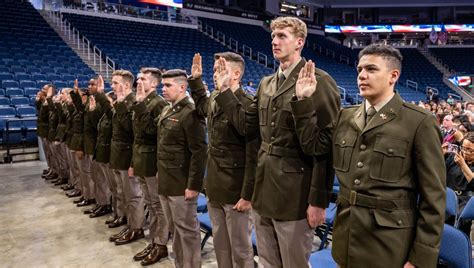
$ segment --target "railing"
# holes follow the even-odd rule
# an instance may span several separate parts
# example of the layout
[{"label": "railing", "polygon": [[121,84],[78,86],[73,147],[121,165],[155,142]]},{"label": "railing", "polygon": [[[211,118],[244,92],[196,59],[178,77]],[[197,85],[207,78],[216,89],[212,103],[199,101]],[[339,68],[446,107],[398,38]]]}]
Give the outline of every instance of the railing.
[{"label": "railing", "polygon": [[415,90],[416,91],[418,91],[418,83],[411,80],[406,80],[406,86],[407,88],[411,88]]},{"label": "railing", "polygon": [[[15,122],[16,122],[36,121],[38,117],[24,117],[26,118],[21,118],[7,119],[5,123],[6,123],[5,127],[6,135],[5,141],[6,145],[6,150],[5,163],[9,163],[12,162],[12,157],[10,153],[10,131],[11,133],[10,127],[10,123]],[[23,125],[20,130],[21,131],[25,131],[29,130],[25,127]]]},{"label": "railing", "polygon": [[346,100],[346,89],[342,87],[338,86],[339,89],[342,93],[342,99],[345,100]]},{"label": "railing", "polygon": [[462,97],[460,95],[452,93],[448,93],[448,96],[452,96],[453,98],[458,100],[461,101],[462,101]]},{"label": "railing", "polygon": [[93,13],[111,14],[124,16],[129,17],[146,19],[160,21],[176,23],[182,24],[195,25],[197,22],[197,17],[183,14],[178,14],[175,12],[164,11],[160,10],[141,7],[135,7],[131,6],[105,2],[98,4],[90,3],[83,6],[81,5],[75,5],[65,6],[69,9],[85,11]]},{"label": "railing", "polygon": [[432,91],[438,95],[439,94],[439,90],[436,88],[428,86],[426,86],[426,92],[431,89]]},{"label": "railing", "polygon": [[84,36],[74,27],[68,22],[64,20],[62,14],[58,12],[53,11],[49,11],[49,16],[54,24],[56,24],[63,32],[65,37],[70,41],[73,46],[77,47],[77,51],[82,52],[86,56],[88,60],[93,61],[94,67],[98,68],[100,73],[106,72],[106,78],[109,79],[116,67],[116,63],[112,59],[105,55],[99,48],[95,46]]},{"label": "railing", "polygon": [[237,53],[241,53],[244,56],[246,56],[253,60],[256,60],[258,63],[266,65],[264,67],[273,68],[275,71],[278,66],[277,62],[274,59],[272,63],[266,54],[258,51],[256,53],[256,59],[254,56],[254,50],[249,46],[245,44],[239,44],[238,41],[231,37],[226,37],[226,35],[220,31],[215,30],[213,27],[206,24],[201,21],[197,22],[198,29],[204,34],[226,46],[230,49]]},{"label": "railing", "polygon": [[356,95],[356,104],[362,103],[363,99],[363,98],[358,92]]}]

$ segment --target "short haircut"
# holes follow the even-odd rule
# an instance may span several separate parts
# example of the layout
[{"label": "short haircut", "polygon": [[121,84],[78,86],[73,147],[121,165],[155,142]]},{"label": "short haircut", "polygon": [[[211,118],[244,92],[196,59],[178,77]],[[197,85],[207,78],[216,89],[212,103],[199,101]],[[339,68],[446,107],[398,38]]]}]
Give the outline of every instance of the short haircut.
[{"label": "short haircut", "polygon": [[187,74],[185,70],[179,69],[172,69],[163,73],[162,76],[163,79],[168,78],[174,78],[174,79],[179,81],[180,82],[188,84],[187,83]]},{"label": "short haircut", "polygon": [[236,63],[239,67],[241,71],[241,77],[243,76],[245,69],[245,62],[242,56],[233,52],[220,52],[222,53],[218,53],[214,54],[214,60],[216,60],[220,58],[224,58],[225,60],[229,62]]},{"label": "short haircut", "polygon": [[395,48],[389,45],[379,44],[371,44],[359,52],[358,58],[359,60],[364,56],[369,55],[373,55],[380,56],[384,59],[388,61],[392,67],[392,68],[397,69],[401,72],[402,68],[402,63],[403,57],[398,49]]},{"label": "short haircut", "polygon": [[134,76],[130,71],[124,70],[117,70],[112,73],[112,76],[121,76],[124,81],[125,82],[129,83],[131,88],[133,85],[134,80]]},{"label": "short haircut", "polygon": [[471,105],[474,105],[474,102],[468,102],[467,101],[466,105],[465,109],[466,108]]},{"label": "short haircut", "polygon": [[162,83],[161,82],[162,77],[162,73],[160,69],[151,67],[145,67],[140,69],[140,72],[144,74],[149,74],[156,79],[158,84]]},{"label": "short haircut", "polygon": [[270,27],[273,32],[276,29],[282,29],[287,27],[291,28],[291,32],[296,36],[301,38],[306,39],[307,35],[307,27],[305,23],[300,19],[295,17],[291,17],[287,16],[288,17],[278,17],[271,22]]},{"label": "short haircut", "polygon": [[464,136],[464,140],[468,140],[469,142],[474,143],[474,132],[470,131]]}]

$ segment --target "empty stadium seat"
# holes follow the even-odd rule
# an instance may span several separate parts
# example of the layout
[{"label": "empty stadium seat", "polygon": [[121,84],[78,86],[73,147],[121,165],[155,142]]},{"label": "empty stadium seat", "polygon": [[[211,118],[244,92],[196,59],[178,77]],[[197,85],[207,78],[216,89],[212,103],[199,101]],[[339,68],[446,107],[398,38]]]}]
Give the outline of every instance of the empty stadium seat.
[{"label": "empty stadium seat", "polygon": [[19,83],[17,81],[13,80],[3,80],[2,83],[2,87],[5,88],[14,88],[19,87]]},{"label": "empty stadium seat", "polygon": [[18,106],[29,106],[29,98],[25,97],[11,97],[11,105]]},{"label": "empty stadium seat", "polygon": [[36,116],[36,109],[34,107],[28,106],[20,106],[22,107],[17,107],[17,115],[22,118],[27,117],[32,117]]},{"label": "empty stadium seat", "polygon": [[20,96],[24,96],[24,92],[23,89],[17,88],[7,88],[6,90],[6,94],[4,95],[11,97]]}]

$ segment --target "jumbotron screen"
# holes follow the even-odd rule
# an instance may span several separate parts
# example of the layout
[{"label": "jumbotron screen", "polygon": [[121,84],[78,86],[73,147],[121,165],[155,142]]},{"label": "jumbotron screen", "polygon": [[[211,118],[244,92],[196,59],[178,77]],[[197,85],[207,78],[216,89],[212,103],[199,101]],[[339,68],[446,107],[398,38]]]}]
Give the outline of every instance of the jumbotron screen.
[{"label": "jumbotron screen", "polygon": [[397,33],[420,32],[431,32],[433,29],[437,32],[441,32],[444,26],[446,32],[474,32],[474,24],[449,24],[443,25],[439,24],[425,24],[421,25],[365,25],[345,26],[325,25],[325,33]]},{"label": "jumbotron screen", "polygon": [[183,1],[181,0],[138,0],[138,2],[143,3],[145,3],[157,5],[168,6],[172,7],[181,8],[183,7]]}]

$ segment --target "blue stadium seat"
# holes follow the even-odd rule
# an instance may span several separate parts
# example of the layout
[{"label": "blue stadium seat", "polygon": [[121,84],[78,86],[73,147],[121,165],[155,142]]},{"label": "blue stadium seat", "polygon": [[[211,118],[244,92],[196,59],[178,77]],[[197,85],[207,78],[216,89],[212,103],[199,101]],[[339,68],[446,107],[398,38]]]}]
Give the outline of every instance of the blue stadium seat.
[{"label": "blue stadium seat", "polygon": [[212,235],[212,226],[210,218],[208,213],[200,213],[202,214],[198,214],[198,220],[200,224],[201,229],[205,234],[204,238],[202,239],[201,246],[201,250],[204,248],[205,244],[207,241]]},{"label": "blue stadium seat", "polygon": [[17,81],[13,80],[3,80],[2,83],[2,87],[5,88],[14,88],[19,87],[19,83]]},{"label": "blue stadium seat", "polygon": [[11,97],[11,105],[18,106],[29,106],[29,99],[26,97]]},{"label": "blue stadium seat", "polygon": [[55,81],[53,81],[53,83],[56,87],[57,89],[61,89],[67,87],[68,87],[67,83],[63,81],[57,80]]},{"label": "blue stadium seat", "polygon": [[38,80],[36,81],[37,87],[38,88],[42,88],[43,86],[52,83],[49,81],[42,80]]},{"label": "blue stadium seat", "polygon": [[37,86],[35,81],[25,80],[20,80],[20,87],[23,88],[35,88]]},{"label": "blue stadium seat", "polygon": [[6,94],[4,95],[11,97],[19,97],[24,96],[24,92],[23,89],[17,88],[7,88],[6,90]]},{"label": "blue stadium seat", "polygon": [[47,80],[47,76],[43,74],[37,73],[33,74],[32,75],[32,80],[40,81],[41,80]]},{"label": "blue stadium seat", "polygon": [[31,75],[26,73],[15,73],[15,79],[19,81],[26,80],[31,80]]},{"label": "blue stadium seat", "polygon": [[2,97],[0,95],[0,107],[9,107],[10,105],[10,98]]},{"label": "blue stadium seat", "polygon": [[22,107],[17,107],[17,115],[22,118],[27,117],[32,117],[36,116],[36,109],[34,107],[28,106],[20,106]]},{"label": "blue stadium seat", "polygon": [[25,96],[27,96],[31,98],[32,97],[36,97],[36,95],[38,91],[39,90],[35,87],[33,88],[24,88],[24,92]]},{"label": "blue stadium seat", "polygon": [[445,224],[444,229],[442,234],[440,250],[439,255],[440,260],[448,265],[448,267],[465,268],[472,268],[472,248],[470,239],[461,231],[449,225]]}]

